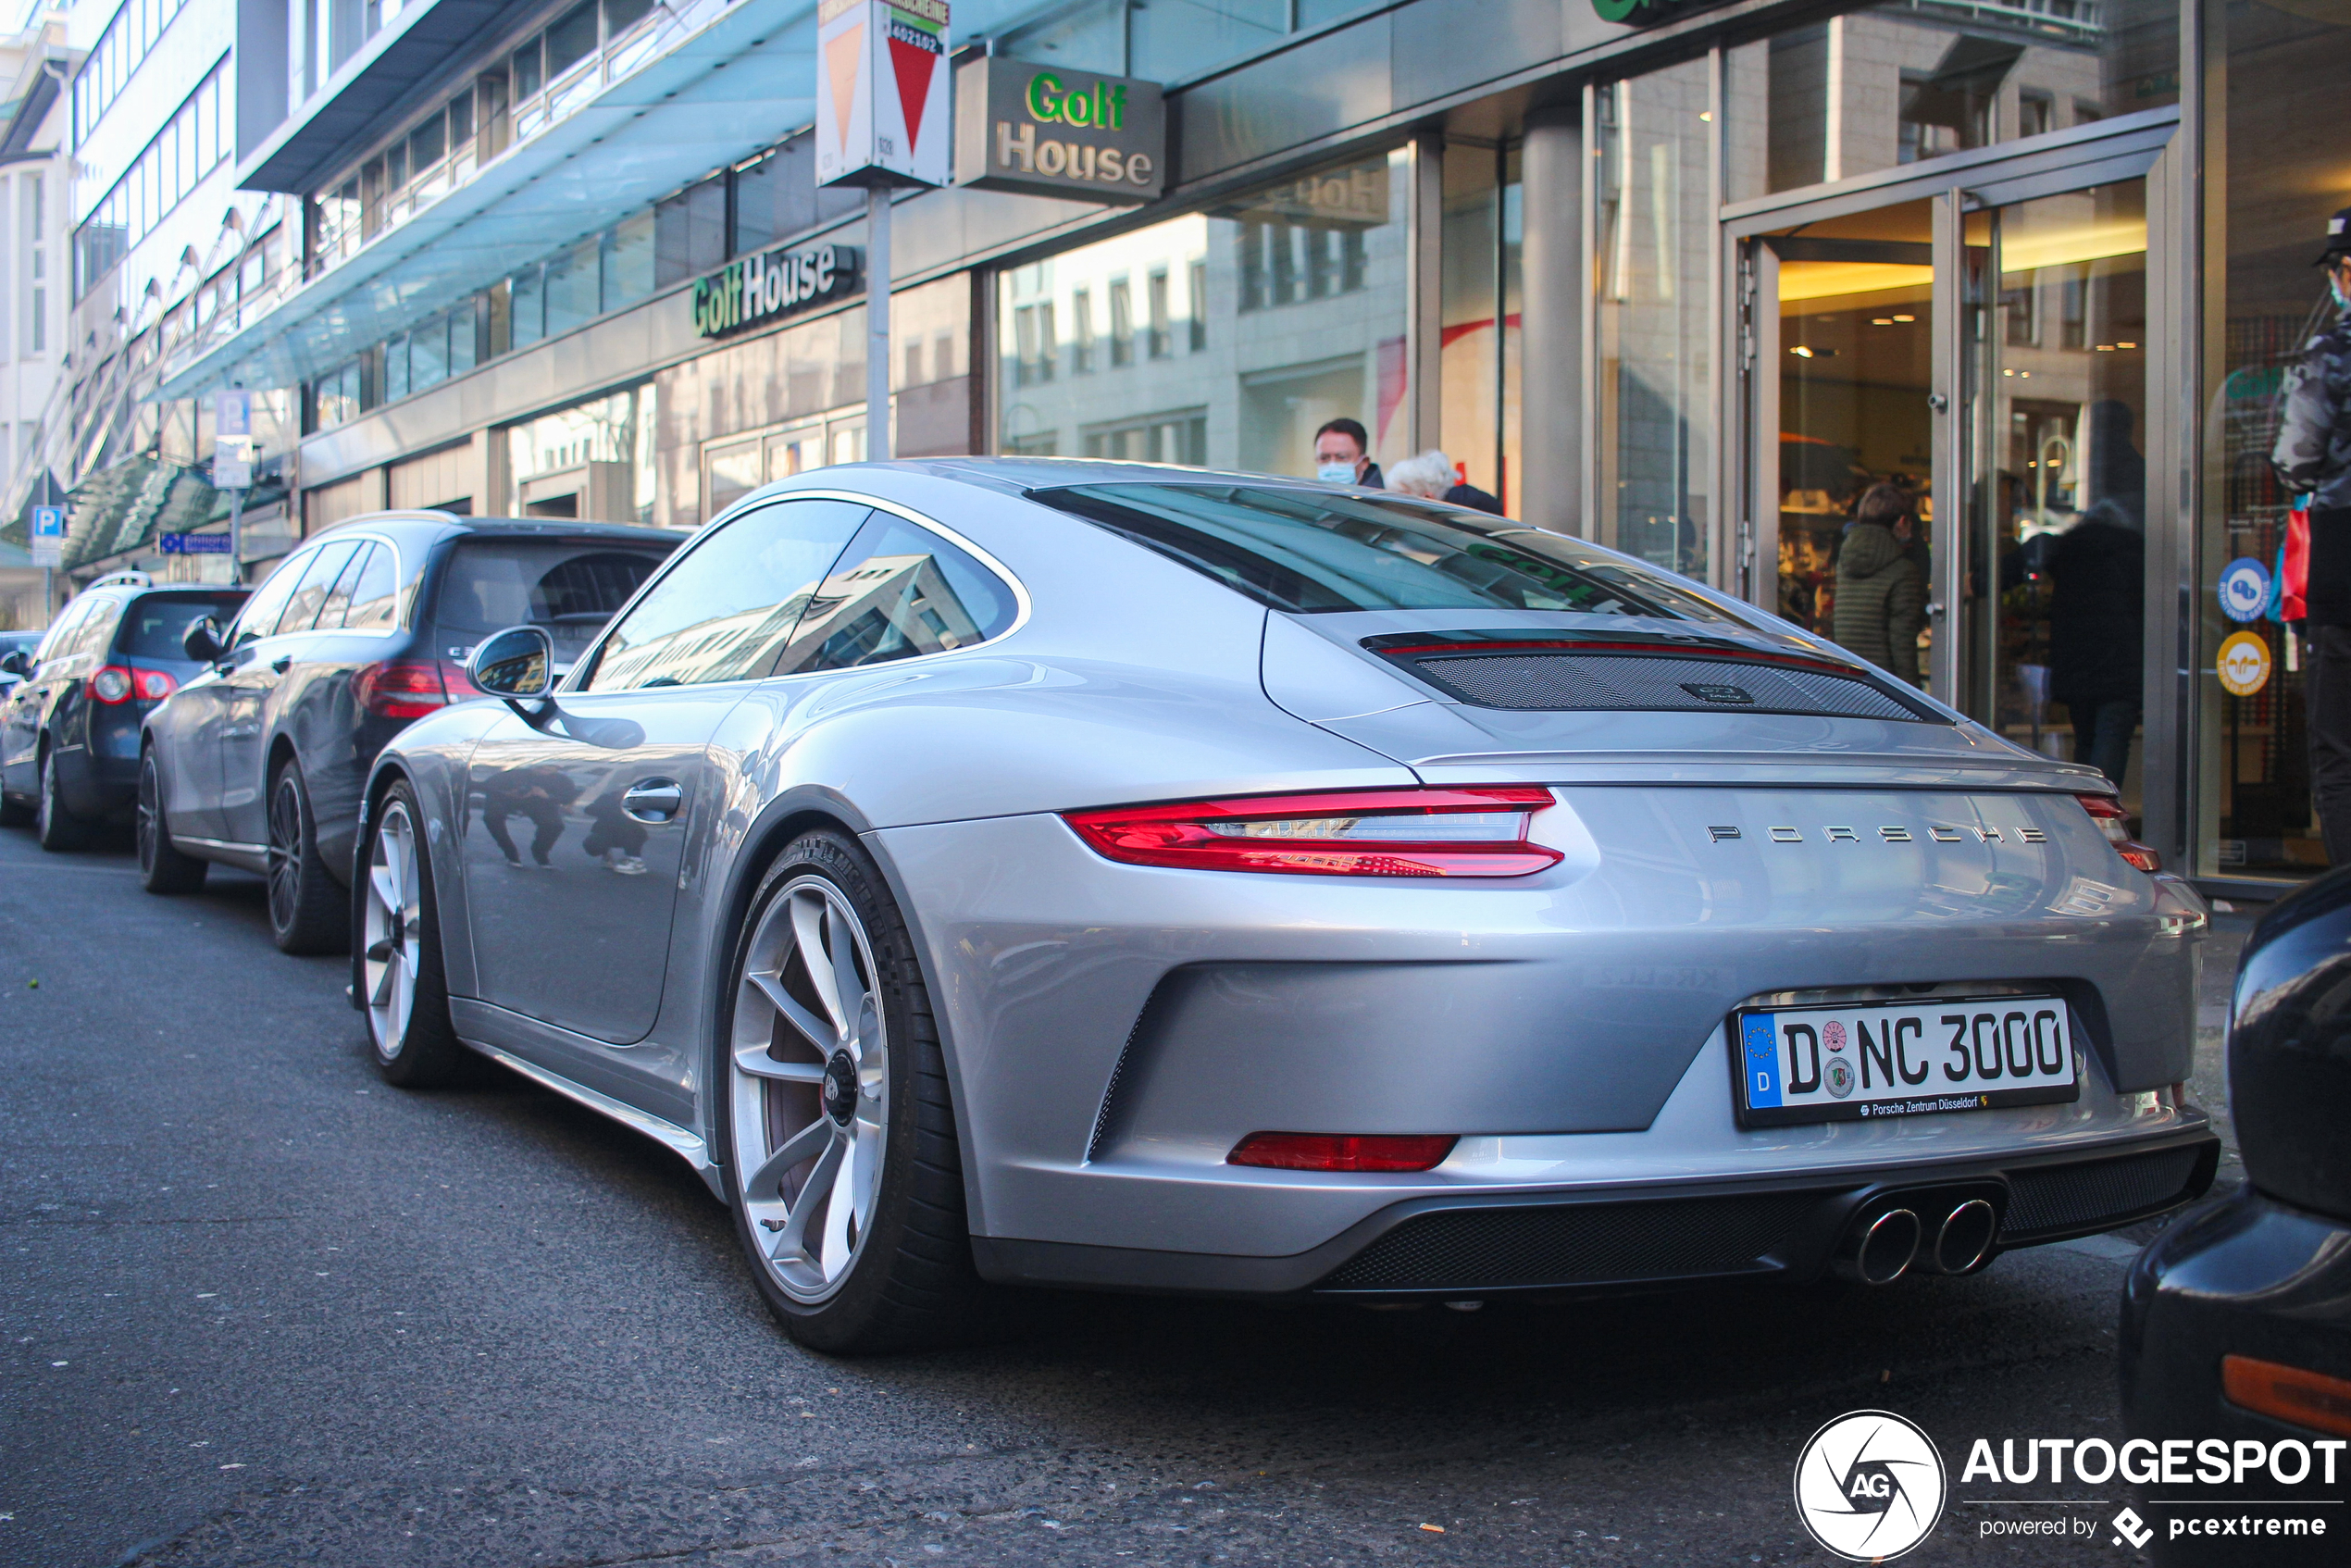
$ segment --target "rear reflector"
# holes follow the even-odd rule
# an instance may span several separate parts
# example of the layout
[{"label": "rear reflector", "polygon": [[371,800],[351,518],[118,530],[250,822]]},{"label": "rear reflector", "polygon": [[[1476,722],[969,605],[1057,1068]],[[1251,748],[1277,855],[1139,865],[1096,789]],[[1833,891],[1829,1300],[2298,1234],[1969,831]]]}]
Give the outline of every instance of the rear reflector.
[{"label": "rear reflector", "polygon": [[1338,1135],[1258,1131],[1242,1139],[1227,1156],[1227,1164],[1247,1166],[1325,1172],[1417,1172],[1434,1168],[1449,1155],[1458,1139],[1455,1135]]},{"label": "rear reflector", "polygon": [[2128,813],[2114,797],[2100,795],[2083,795],[2075,797],[2124,861],[2137,869],[2150,874],[2160,870],[2160,855],[2154,848],[2131,839],[2128,827]]},{"label": "rear reflector", "polygon": [[2245,1409],[2310,1429],[2351,1437],[2351,1381],[2277,1363],[2230,1353],[2222,1361],[2224,1393],[2230,1401]]},{"label": "rear reflector", "polygon": [[1539,872],[1563,858],[1559,851],[1527,841],[1532,815],[1555,802],[1549,790],[1536,787],[1335,791],[1099,809],[1064,814],[1064,818],[1092,850],[1125,864],[1184,868],[1313,875],[1406,877],[1514,877]]}]

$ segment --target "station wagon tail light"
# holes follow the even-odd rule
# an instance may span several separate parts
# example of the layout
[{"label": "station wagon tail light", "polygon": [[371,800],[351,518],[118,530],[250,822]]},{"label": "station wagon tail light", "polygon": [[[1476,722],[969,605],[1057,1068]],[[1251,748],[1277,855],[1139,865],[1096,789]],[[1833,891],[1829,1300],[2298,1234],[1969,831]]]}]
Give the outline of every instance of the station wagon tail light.
[{"label": "station wagon tail light", "polygon": [[2160,869],[2160,855],[2154,848],[2131,839],[2127,820],[2128,814],[2114,797],[2101,795],[2081,795],[2076,798],[2124,861],[2143,872],[2155,873]]},{"label": "station wagon tail light", "polygon": [[1227,1164],[1324,1172],[1417,1172],[1432,1169],[1449,1155],[1458,1139],[1454,1135],[1341,1135],[1258,1131],[1243,1139],[1227,1156]]},{"label": "station wagon tail light", "polygon": [[99,703],[110,704],[119,703],[129,699],[133,690],[132,672],[124,666],[106,666],[89,677],[88,687],[90,694]]},{"label": "station wagon tail light", "polygon": [[140,670],[132,672],[133,686],[138,697],[143,700],[157,701],[170,696],[177,689],[176,679],[168,672],[157,670]]},{"label": "station wagon tail light", "polygon": [[390,718],[410,719],[427,716],[449,702],[441,664],[431,660],[402,660],[365,666],[355,674],[355,691],[361,707],[374,716]]},{"label": "station wagon tail light", "polygon": [[1555,802],[1549,790],[1533,787],[1359,790],[1248,797],[1065,813],[1064,819],[1093,850],[1113,861],[1151,866],[1312,875],[1403,877],[1516,877],[1542,871],[1563,858],[1560,852],[1527,840],[1532,815]]}]

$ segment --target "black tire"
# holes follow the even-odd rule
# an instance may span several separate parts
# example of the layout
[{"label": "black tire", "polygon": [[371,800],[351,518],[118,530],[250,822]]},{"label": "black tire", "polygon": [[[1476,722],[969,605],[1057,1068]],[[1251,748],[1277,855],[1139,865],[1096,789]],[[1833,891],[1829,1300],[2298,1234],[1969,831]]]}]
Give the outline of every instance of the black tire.
[{"label": "black tire", "polygon": [[273,939],[281,952],[298,956],[347,952],[351,940],[348,894],[335,880],[317,849],[315,816],[298,762],[289,757],[272,776],[267,814],[268,909]]},{"label": "black tire", "polygon": [[[960,1153],[943,1052],[911,936],[875,862],[852,837],[827,829],[808,834],[790,844],[763,877],[736,939],[717,1024],[714,1119],[736,1231],[762,1296],[796,1341],[825,1353],[852,1357],[965,1342],[990,1332],[993,1301],[973,1266]],[[733,1143],[733,1069],[726,1049],[751,941],[764,913],[790,882],[813,874],[833,884],[859,917],[874,952],[875,987],[889,1039],[887,1135],[872,1224],[842,1283],[814,1304],[794,1299],[774,1277],[744,1202]]]},{"label": "black tire", "polygon": [[[416,916],[413,942],[414,989],[404,1022],[393,1027],[393,1010],[379,1005],[370,987],[369,964],[390,961],[389,936],[374,930],[364,913],[357,932],[363,944],[355,954],[355,991],[366,1019],[375,1064],[385,1081],[404,1089],[432,1089],[455,1081],[472,1068],[473,1055],[457,1038],[450,1012],[433,880],[422,825],[426,819],[405,780],[393,783],[376,805],[357,865],[356,879],[368,879],[385,850],[386,827],[405,821],[414,834]],[[360,907],[367,908],[363,888]]]},{"label": "black tire", "polygon": [[62,800],[53,751],[44,746],[39,754],[35,828],[40,847],[51,852],[68,852],[84,848],[90,837],[90,826],[73,814]]},{"label": "black tire", "polygon": [[143,888],[154,895],[189,894],[202,890],[208,874],[209,863],[178,851],[172,844],[161,797],[160,768],[153,744],[143,751],[137,799],[136,844]]}]

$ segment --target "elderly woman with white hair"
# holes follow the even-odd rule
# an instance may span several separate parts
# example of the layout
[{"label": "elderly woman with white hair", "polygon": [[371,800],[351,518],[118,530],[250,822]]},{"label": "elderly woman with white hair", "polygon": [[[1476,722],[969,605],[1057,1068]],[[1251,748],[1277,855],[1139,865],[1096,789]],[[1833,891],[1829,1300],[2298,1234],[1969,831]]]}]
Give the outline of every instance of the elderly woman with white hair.
[{"label": "elderly woman with white hair", "polygon": [[1396,464],[1386,472],[1387,488],[1392,492],[1471,507],[1501,516],[1503,508],[1498,498],[1462,480],[1453,461],[1441,450],[1430,449]]}]

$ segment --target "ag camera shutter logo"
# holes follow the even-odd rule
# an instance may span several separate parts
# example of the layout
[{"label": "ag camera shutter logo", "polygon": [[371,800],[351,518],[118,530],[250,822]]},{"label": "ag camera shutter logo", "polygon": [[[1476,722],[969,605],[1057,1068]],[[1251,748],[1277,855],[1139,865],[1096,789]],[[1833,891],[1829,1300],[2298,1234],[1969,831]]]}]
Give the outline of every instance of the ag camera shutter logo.
[{"label": "ag camera shutter logo", "polygon": [[1947,1478],[1939,1452],[1922,1429],[1900,1415],[1880,1411],[1859,1411],[1836,1418],[1817,1430],[1807,1442],[1797,1462],[1793,1493],[1799,1518],[1814,1539],[1831,1553],[1848,1562],[1869,1562],[1899,1557],[1928,1537],[1938,1522],[1947,1500]]}]

